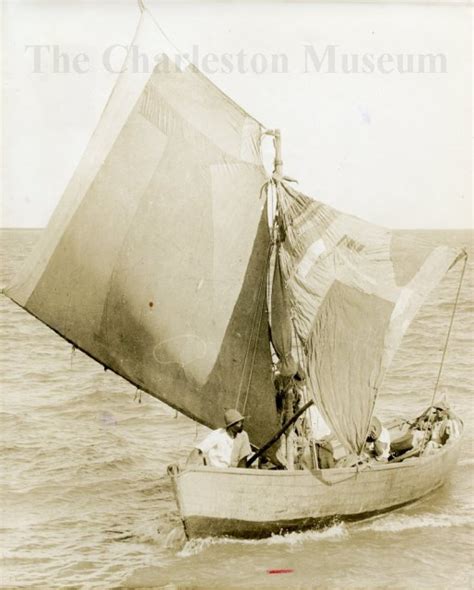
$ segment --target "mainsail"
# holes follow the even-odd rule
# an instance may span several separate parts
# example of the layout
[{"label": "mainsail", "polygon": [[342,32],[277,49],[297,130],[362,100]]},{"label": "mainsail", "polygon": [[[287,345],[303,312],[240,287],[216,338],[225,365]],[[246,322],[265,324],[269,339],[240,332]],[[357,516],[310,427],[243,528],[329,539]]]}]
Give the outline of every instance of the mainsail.
[{"label": "mainsail", "polygon": [[[346,448],[357,453],[362,449],[379,387],[407,328],[427,295],[455,262],[459,254],[446,247],[431,248],[417,241],[412,248],[412,265],[398,256],[405,238],[335,210],[296,191],[279,176],[274,181],[278,187],[278,214],[281,225],[276,249],[271,256],[271,242],[261,189],[268,181],[260,155],[263,126],[234,103],[191,65],[181,68],[161,50],[161,58],[151,74],[134,72],[129,58],[78,167],[42,239],[7,295],[81,350],[143,390],[209,427],[222,426],[223,409],[234,407],[247,416],[246,427],[253,445],[261,446],[280,426],[275,400],[267,314],[267,268],[274,258],[271,335],[285,375],[297,368],[291,349],[293,325],[305,354],[309,385],[325,418]],[[143,11],[134,44],[145,42],[156,51],[157,31],[147,11]]]},{"label": "mainsail", "polygon": [[[7,291],[8,296],[87,354],[140,388],[209,427],[222,427],[223,409],[235,407],[248,416],[247,427],[252,443],[260,446],[278,427],[268,339],[265,286],[269,236],[260,190],[267,177],[260,156],[261,125],[213,85],[191,65],[181,69],[164,52],[152,74],[134,73],[130,59],[125,65],[94,134],[41,241],[13,285]],[[141,16],[134,43],[160,50],[158,32],[146,10]]]},{"label": "mainsail", "polygon": [[349,451],[358,454],[364,445],[376,398],[383,379],[408,327],[428,295],[455,263],[465,254],[445,246],[437,246],[379,227],[338,211],[295,190],[286,182],[277,179],[279,187],[279,208],[284,236],[279,246],[280,262],[285,278],[294,326],[305,353],[309,386],[325,418],[338,438]]}]

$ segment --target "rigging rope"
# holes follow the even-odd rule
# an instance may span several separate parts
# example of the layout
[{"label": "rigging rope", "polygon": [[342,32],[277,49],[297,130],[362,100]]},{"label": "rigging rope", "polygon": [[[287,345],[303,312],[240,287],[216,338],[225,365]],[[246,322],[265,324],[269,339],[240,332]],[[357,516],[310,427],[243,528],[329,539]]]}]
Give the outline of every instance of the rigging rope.
[{"label": "rigging rope", "polygon": [[[256,331],[256,335],[254,344],[254,348],[252,358],[246,391],[245,397],[243,405],[243,412],[245,412],[246,407],[254,370],[255,360],[257,352],[259,342],[260,330],[264,313],[265,308],[263,299],[262,298],[261,311],[259,317],[258,325]],[[259,299],[261,298],[260,295],[261,289],[259,289]]]},{"label": "rigging rope", "polygon": [[[272,321],[272,306],[271,301],[273,289],[272,287],[275,267],[276,255],[276,245],[277,227],[276,214],[278,203],[276,197],[276,187],[272,176],[262,187],[261,191],[265,191],[267,200],[267,218],[269,225],[271,221],[270,242],[270,246],[266,270],[266,295],[267,311],[268,327],[271,333]],[[270,336],[270,343],[272,370],[273,374],[275,372],[277,363],[277,354]]]},{"label": "rigging rope", "polygon": [[431,402],[431,406],[433,406],[438,388],[440,381],[449,342],[459,298],[462,285],[467,264],[467,254],[465,251],[464,256],[464,262],[459,282],[455,300],[451,316],[448,330],[438,373]]},{"label": "rigging rope", "polygon": [[[252,341],[255,335],[252,357],[242,410],[244,413],[247,402],[253,375],[255,359],[257,350],[260,332],[261,324],[264,312],[264,305],[260,308],[261,292],[266,282],[267,288],[265,298],[268,299],[269,289],[269,270],[275,238],[275,219],[270,233],[270,242],[267,253],[267,258],[265,266],[265,271],[260,282],[258,290],[255,309],[252,320],[252,329],[250,334],[244,359],[236,402],[234,406],[239,407],[240,399],[244,382],[248,358],[252,345]],[[273,213],[275,194],[274,196],[272,188],[274,180],[272,175],[262,186],[260,192],[260,197],[266,191],[267,205]],[[267,308],[270,309],[269,301],[267,299]]]},{"label": "rigging rope", "polygon": [[[243,386],[244,382],[248,358],[256,330],[258,330],[256,337],[256,341],[258,344],[259,329],[262,321],[257,322],[260,307],[261,291],[266,278],[266,273],[263,273],[259,286],[256,300],[256,304],[252,319],[252,328],[250,333],[241,374],[238,392],[235,404],[236,408],[238,408]],[[250,369],[250,381],[253,373],[253,363]],[[249,381],[246,397],[247,398],[250,385]],[[270,247],[267,254],[267,261],[269,257]],[[252,358],[254,363],[255,351]]]},{"label": "rigging rope", "polygon": [[[265,125],[251,115],[233,99],[228,95],[219,87],[206,75],[199,69],[197,64],[195,64],[177,47],[166,33],[152,13],[145,4],[143,0],[137,0],[139,8],[142,14],[146,12],[163,37],[177,53],[177,57],[187,63],[187,66],[195,69],[200,75],[204,77],[208,84],[212,85],[227,101],[229,101],[243,113],[258,123],[262,129],[268,129]],[[179,69],[181,69],[181,61],[179,64]]]},{"label": "rigging rope", "polygon": [[[453,324],[458,302],[467,263],[467,253],[464,251],[464,262],[460,278],[452,312],[446,338],[439,369],[431,401],[429,408],[433,408],[437,391],[440,381],[446,355]],[[434,419],[434,414],[430,413],[423,426],[423,435],[418,454],[422,454],[429,441],[428,431]]]},{"label": "rigging rope", "polygon": [[[447,334],[439,369],[430,405],[429,408],[433,407],[438,389],[445,360],[453,324],[464,276],[467,264],[468,255],[464,250],[464,262],[458,286]],[[420,447],[420,454],[428,441],[427,432],[428,434],[428,428],[432,421],[431,415],[429,420],[427,420],[423,428],[424,432],[423,438]],[[369,426],[366,435],[367,436],[370,429],[370,422],[374,413],[375,405],[378,395],[376,391],[370,417]],[[460,259],[457,258],[453,265]]]},{"label": "rigging rope", "polygon": [[[257,297],[257,304],[252,323],[253,327],[248,344],[241,376],[236,405],[238,407],[242,390],[248,356],[251,347],[252,339],[255,335],[252,357],[242,410],[244,413],[246,407],[252,381],[254,370],[255,360],[257,352],[262,321],[265,309],[265,299],[267,303],[267,309],[271,310],[271,304],[268,299],[271,287],[269,271],[273,249],[275,245],[276,225],[276,216],[275,214],[270,234],[270,242],[267,253],[267,258],[264,273],[260,282]],[[267,195],[267,204],[270,208],[270,211],[276,213],[275,204],[275,199],[278,207],[278,202],[273,191],[274,183],[273,175],[262,187],[261,192],[266,191]],[[265,283],[267,288],[265,298],[262,299],[261,293]],[[263,303],[260,305],[261,299]]]},{"label": "rigging rope", "polygon": [[143,0],[137,0],[140,10],[142,13],[146,11],[149,15],[152,21],[157,28],[161,34],[182,59],[186,62],[189,67],[192,63],[173,42],[169,36],[166,33],[154,16],[152,12],[148,9]]}]

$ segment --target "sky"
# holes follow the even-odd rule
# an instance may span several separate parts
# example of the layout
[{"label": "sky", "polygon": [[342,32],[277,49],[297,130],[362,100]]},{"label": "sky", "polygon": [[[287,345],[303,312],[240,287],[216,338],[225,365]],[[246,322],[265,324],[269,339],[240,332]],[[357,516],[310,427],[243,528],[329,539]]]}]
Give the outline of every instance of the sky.
[{"label": "sky", "polygon": [[[464,228],[472,225],[472,73],[470,8],[462,5],[295,3],[164,3],[148,0],[147,5],[173,44],[172,51],[188,53],[211,80],[268,128],[281,128],[285,174],[298,179],[300,190],[339,209],[392,228]],[[76,166],[99,119],[137,25],[139,14],[136,0],[69,0],[66,4],[55,0],[8,0],[3,2],[3,157],[1,226],[6,227],[45,227]],[[145,66],[140,57],[136,67]]]}]

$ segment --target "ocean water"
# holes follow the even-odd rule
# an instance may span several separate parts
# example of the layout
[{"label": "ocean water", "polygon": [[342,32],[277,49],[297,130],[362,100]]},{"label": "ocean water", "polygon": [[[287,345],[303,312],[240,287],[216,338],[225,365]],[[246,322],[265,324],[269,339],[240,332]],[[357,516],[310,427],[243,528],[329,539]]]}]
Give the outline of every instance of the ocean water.
[{"label": "ocean water", "polygon": [[[2,396],[0,419],[1,457],[1,587],[6,588],[148,588],[185,589],[278,588],[293,589],[328,588],[473,588],[474,409],[473,405],[474,307],[473,233],[467,231],[422,233],[441,243],[467,247],[471,255],[466,273],[440,387],[466,423],[461,458],[449,485],[415,504],[375,519],[349,524],[337,524],[326,530],[287,534],[257,541],[210,539],[186,542],[166,474],[167,465],[185,458],[195,442],[207,431],[144,393],[141,397],[131,385],[103,369],[2,295],[0,299]],[[391,415],[409,416],[425,408],[430,402],[460,271],[450,275],[426,304],[407,335],[386,382],[376,411],[382,418]],[[0,286],[6,286],[40,235],[40,230],[1,230]]]}]

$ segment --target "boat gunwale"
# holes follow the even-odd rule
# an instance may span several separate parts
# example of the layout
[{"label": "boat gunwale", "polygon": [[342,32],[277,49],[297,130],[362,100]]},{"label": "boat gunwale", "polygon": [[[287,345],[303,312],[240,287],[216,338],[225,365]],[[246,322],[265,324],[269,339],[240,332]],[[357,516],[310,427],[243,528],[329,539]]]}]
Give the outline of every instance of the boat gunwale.
[{"label": "boat gunwale", "polygon": [[189,473],[193,472],[213,474],[221,474],[254,477],[258,476],[269,477],[306,477],[309,475],[321,479],[321,474],[328,475],[327,479],[332,480],[334,475],[345,475],[350,477],[363,474],[403,468],[404,469],[423,467],[432,462],[436,462],[452,450],[455,450],[461,443],[463,436],[462,430],[460,436],[451,443],[444,445],[434,453],[420,456],[410,457],[403,461],[383,463],[377,462],[364,464],[360,466],[348,467],[339,467],[324,469],[310,470],[306,469],[300,470],[279,470],[236,468],[219,468],[207,466],[195,466],[180,468],[172,477],[179,478]]}]

